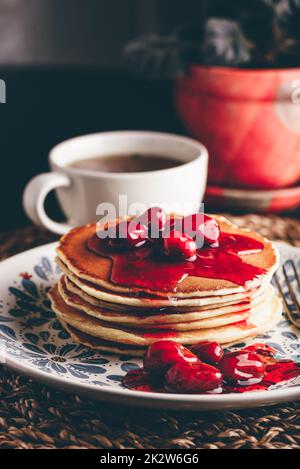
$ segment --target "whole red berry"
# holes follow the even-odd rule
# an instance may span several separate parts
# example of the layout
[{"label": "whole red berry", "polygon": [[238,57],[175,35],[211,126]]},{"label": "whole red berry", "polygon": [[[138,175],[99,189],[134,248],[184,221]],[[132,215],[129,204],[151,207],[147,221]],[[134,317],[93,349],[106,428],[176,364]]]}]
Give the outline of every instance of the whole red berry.
[{"label": "whole red berry", "polygon": [[225,381],[229,383],[238,384],[255,384],[261,381],[264,376],[265,368],[260,356],[253,352],[241,350],[241,351],[232,352],[225,355],[219,363],[218,367],[222,373]]},{"label": "whole red berry", "polygon": [[170,232],[169,236],[163,239],[163,250],[166,255],[172,258],[177,259],[191,260],[195,257],[197,249],[196,243],[193,240],[189,235],[181,234],[178,230],[174,230]]},{"label": "whole red berry", "polygon": [[150,379],[149,373],[142,369],[135,369],[133,370],[129,370],[122,380],[123,385],[131,389],[136,389],[144,386],[148,386],[149,385],[151,380]]},{"label": "whole red berry", "polygon": [[163,341],[158,341],[149,346],[149,347],[144,358],[144,369],[152,374],[163,375],[167,371],[169,367],[176,363],[183,362],[196,363],[200,360],[188,349],[182,345],[170,340],[161,340]]},{"label": "whole red berry", "polygon": [[255,343],[255,344],[248,346],[243,349],[243,351],[247,351],[254,352],[259,355],[262,362],[266,365],[274,363],[275,359],[276,358],[274,358],[277,353],[277,351],[273,348],[266,344],[262,343]]},{"label": "whole red berry", "polygon": [[119,241],[124,243],[130,247],[140,247],[145,244],[148,236],[148,232],[146,227],[139,222],[129,221],[121,221],[117,226],[117,237]]},{"label": "whole red berry", "polygon": [[275,356],[277,352],[276,351],[275,349],[268,345],[264,343],[256,343],[254,344],[253,344],[244,348],[243,347],[243,351],[249,351],[254,352],[260,355],[273,356]]},{"label": "whole red berry", "polygon": [[174,392],[185,393],[200,393],[214,390],[220,387],[222,380],[222,374],[218,369],[210,365],[203,363],[192,364],[188,363],[176,363],[167,372],[165,378],[167,389]]},{"label": "whole red berry", "polygon": [[191,351],[202,361],[206,363],[212,364],[216,364],[221,360],[224,355],[224,353],[223,349],[219,343],[212,341],[205,341],[192,346]]},{"label": "whole red berry", "polygon": [[162,208],[158,207],[152,207],[148,209],[148,210],[138,217],[138,221],[142,224],[148,228],[150,238],[158,238],[159,234],[163,229],[165,225],[167,220],[167,216],[165,212]]},{"label": "whole red berry", "polygon": [[187,216],[183,218],[182,227],[183,231],[191,236],[195,240],[198,247],[202,247],[203,244],[212,245],[218,245],[220,234],[220,230],[219,226],[217,222],[214,218],[208,216],[202,213],[198,213]]}]

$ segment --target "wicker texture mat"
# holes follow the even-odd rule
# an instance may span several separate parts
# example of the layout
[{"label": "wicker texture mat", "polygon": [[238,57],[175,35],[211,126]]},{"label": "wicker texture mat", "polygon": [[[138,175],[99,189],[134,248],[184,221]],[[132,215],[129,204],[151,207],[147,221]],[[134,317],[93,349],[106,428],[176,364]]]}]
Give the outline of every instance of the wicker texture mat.
[{"label": "wicker texture mat", "polygon": [[[202,413],[165,412],[141,409],[137,412],[131,408],[99,403],[51,389],[25,377],[19,376],[4,367],[0,367],[0,448],[156,448],[173,448],[188,449],[205,448],[209,449],[226,448],[263,448],[272,449],[279,448],[292,449],[300,447],[300,403],[283,404],[279,406],[237,411]],[[300,222],[294,219],[269,216],[248,215],[243,217],[229,217],[243,227],[254,228],[272,239],[282,239],[300,247]],[[2,259],[28,248],[52,241],[55,237],[34,227],[13,231],[0,234],[0,255]]]}]

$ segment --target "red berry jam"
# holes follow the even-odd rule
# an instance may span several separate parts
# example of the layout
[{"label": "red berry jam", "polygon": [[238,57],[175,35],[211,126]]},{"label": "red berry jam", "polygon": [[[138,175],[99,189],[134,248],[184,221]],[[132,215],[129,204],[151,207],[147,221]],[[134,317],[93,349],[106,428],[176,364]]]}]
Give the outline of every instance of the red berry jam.
[{"label": "red berry jam", "polygon": [[270,389],[274,385],[281,383],[287,383],[300,376],[300,364],[290,360],[276,359],[273,348],[263,344],[255,344],[235,352],[225,354],[220,361],[213,366],[205,362],[203,354],[201,360],[183,346],[179,346],[171,341],[166,341],[166,347],[160,342],[151,345],[144,360],[145,368],[131,371],[124,377],[123,384],[130,389],[143,391],[189,393],[240,393]]},{"label": "red berry jam", "polygon": [[[203,214],[194,214],[182,218],[173,216],[167,217],[164,211],[158,207],[152,207],[139,217],[130,221],[122,221],[115,226],[110,225],[108,229],[108,240],[96,233],[87,242],[87,247],[95,253],[111,259],[112,263],[110,279],[112,283],[131,287],[132,291],[144,290],[148,292],[176,292],[179,284],[189,276],[213,279],[222,279],[242,286],[246,289],[253,289],[259,286],[259,280],[266,270],[249,263],[239,256],[261,251],[265,247],[262,243],[248,236],[221,232],[216,219]],[[160,239],[158,243],[149,241],[155,241],[150,237],[154,228],[154,237]],[[115,236],[111,235],[111,230]]]},{"label": "red berry jam", "polygon": [[268,364],[272,363],[277,360],[275,360],[276,350],[269,346],[269,345],[262,343],[258,343],[251,345],[244,348],[243,350],[253,352],[259,354],[260,358],[263,362],[263,363]]},{"label": "red berry jam", "polygon": [[220,233],[220,229],[218,224],[216,220],[202,213],[198,213],[184,217],[182,221],[182,228],[183,232],[189,234],[196,242],[198,247],[202,247],[204,244],[217,246],[219,241]]},{"label": "red berry jam", "polygon": [[121,242],[123,241],[131,248],[136,248],[140,247],[145,244],[148,236],[148,232],[146,227],[140,223],[135,223],[131,221],[121,221],[117,227],[117,235]]},{"label": "red berry jam", "polygon": [[224,352],[222,347],[217,342],[211,341],[206,341],[197,344],[191,347],[191,350],[200,360],[213,365],[217,364],[221,360],[224,355]]},{"label": "red berry jam", "polygon": [[[137,249],[119,250],[112,250],[107,244],[106,239],[100,239],[96,234],[88,240],[87,247],[94,252],[112,260],[112,266],[110,279],[112,283],[131,287],[132,291],[142,288],[148,291],[162,292],[176,292],[179,284],[186,278],[190,276],[214,279],[222,279],[230,281],[245,288],[254,288],[259,285],[259,277],[264,274],[265,270],[247,263],[245,258],[240,258],[238,254],[256,252],[263,249],[263,244],[256,240],[247,236],[222,233],[218,248],[207,247],[197,249],[195,259],[191,262],[179,256],[171,262],[169,257],[161,254],[155,243],[146,243]],[[187,255],[191,253],[190,248],[193,244],[183,244],[189,251]],[[170,246],[167,244],[167,251]]]},{"label": "red berry jam", "polygon": [[157,374],[161,375],[165,373],[173,364],[178,363],[186,362],[191,363],[196,363],[200,360],[188,349],[182,345],[170,340],[162,340],[152,344],[148,349],[146,354],[144,358],[144,369],[148,372],[152,374]]},{"label": "red berry jam", "polygon": [[143,369],[135,369],[129,371],[126,375],[123,380],[123,385],[130,389],[147,392],[154,391],[154,390],[158,391],[159,389],[156,384],[151,378],[150,374]]},{"label": "red berry jam", "polygon": [[236,384],[240,385],[255,384],[259,383],[264,378],[265,367],[259,355],[253,352],[243,350],[226,354],[219,363],[218,366],[222,373],[225,381],[230,384]]},{"label": "red berry jam", "polygon": [[109,227],[108,229],[103,231],[99,233],[99,237],[97,236],[99,242],[106,243],[107,247],[111,250],[116,249],[118,252],[122,247],[124,252],[127,248],[127,250],[131,248],[137,248],[143,246],[146,242],[148,238],[148,231],[146,227],[139,222],[133,221],[135,220],[130,221],[124,220],[114,226]]},{"label": "red berry jam", "polygon": [[178,230],[174,230],[170,232],[170,236],[163,239],[163,250],[166,255],[172,259],[195,260],[196,258],[196,254],[197,248],[196,244],[193,240],[189,235],[181,234]]},{"label": "red berry jam", "polygon": [[175,363],[167,372],[165,376],[166,388],[172,392],[183,393],[201,393],[216,390],[222,383],[222,375],[218,369],[208,364],[202,363],[190,364],[192,363]]},{"label": "red berry jam", "polygon": [[149,236],[154,237],[158,237],[159,233],[164,229],[167,219],[167,215],[163,209],[159,207],[152,207],[148,209],[148,210],[138,217],[138,221],[149,229]]},{"label": "red berry jam", "polygon": [[261,356],[262,355],[273,357],[275,356],[277,352],[276,351],[272,346],[271,348],[268,344],[262,343],[256,343],[249,346],[247,346],[242,350],[245,350],[257,353]]}]

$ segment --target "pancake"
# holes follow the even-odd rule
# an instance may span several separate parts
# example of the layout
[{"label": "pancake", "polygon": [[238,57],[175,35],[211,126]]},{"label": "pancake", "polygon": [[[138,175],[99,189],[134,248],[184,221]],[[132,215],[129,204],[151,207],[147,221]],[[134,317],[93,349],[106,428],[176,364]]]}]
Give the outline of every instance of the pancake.
[{"label": "pancake", "polygon": [[[271,242],[254,232],[240,229],[222,217],[215,216],[220,226],[222,235],[220,248],[210,248],[198,251],[195,263],[179,263],[165,257],[153,257],[151,243],[145,249],[114,252],[112,260],[108,251],[92,252],[87,246],[88,240],[95,236],[96,225],[92,224],[73,229],[62,238],[57,250],[57,263],[63,273],[59,281],[49,292],[52,308],[57,317],[75,341],[94,349],[109,353],[142,356],[148,346],[158,340],[170,339],[187,346],[209,340],[225,344],[231,344],[259,334],[274,326],[280,320],[282,308],[281,302],[275,295],[270,282],[279,260],[278,252]],[[248,254],[233,255],[241,245],[248,248]],[[203,273],[212,277],[224,277],[233,281],[216,278],[205,278]],[[247,237],[260,242],[253,245]],[[227,235],[236,234],[243,237],[231,237]],[[256,252],[249,253],[254,246]],[[191,272],[196,272],[197,276],[192,276]],[[114,275],[120,272],[120,265],[122,275]]]},{"label": "pancake", "polygon": [[[96,224],[91,224],[79,228],[75,228],[63,237],[57,250],[57,254],[59,258],[73,276],[80,280],[86,289],[89,285],[82,282],[83,281],[102,287],[102,300],[104,295],[103,291],[115,292],[117,297],[119,293],[126,293],[130,295],[141,292],[153,294],[161,297],[163,294],[167,299],[175,295],[173,291],[161,293],[161,291],[149,290],[135,286],[116,285],[110,281],[112,266],[112,260],[108,258],[94,253],[87,248],[87,242],[90,237],[95,234],[96,228]],[[224,218],[215,216],[220,225],[221,231],[227,233],[245,235],[263,243],[263,250],[257,253],[239,255],[239,257],[251,265],[264,269],[265,273],[255,280],[251,288],[258,287],[269,282],[278,265],[278,254],[277,250],[272,243],[254,231],[243,230],[237,227]],[[188,276],[179,284],[176,290],[176,297],[178,301],[182,298],[186,300],[195,297],[223,296],[240,292],[245,292],[246,288],[227,280]]]},{"label": "pancake", "polygon": [[158,308],[146,307],[146,305],[140,306],[135,306],[118,303],[104,301],[94,297],[86,293],[74,284],[66,275],[63,276],[65,289],[69,292],[74,293],[86,302],[94,306],[99,307],[113,311],[129,311],[133,314],[156,314],[160,312],[167,313],[186,313],[191,313],[210,310],[214,308],[219,310],[221,307],[245,305],[255,304],[257,302],[265,295],[269,287],[269,285],[264,288],[260,288],[255,292],[251,292],[251,295],[245,295],[239,294],[238,297],[234,297],[228,294],[228,298],[238,298],[236,299],[228,299],[224,297],[223,301],[218,301],[218,298],[213,297],[216,303],[209,302],[209,305],[193,306],[178,306],[176,302],[175,305],[171,304]]},{"label": "pancake", "polygon": [[119,294],[102,289],[99,285],[94,284],[78,277],[59,259],[57,259],[57,263],[60,268],[67,278],[83,292],[89,296],[109,303],[140,307],[151,308],[169,307],[173,306],[177,308],[182,307],[189,307],[213,305],[226,302],[228,303],[246,301],[262,293],[268,284],[249,292],[236,292],[231,294],[221,295],[215,294],[211,296],[203,297],[205,296],[198,297],[180,298],[174,297],[174,293],[169,298],[155,297],[145,294],[141,297],[137,297],[133,294],[130,296],[123,293]]},{"label": "pancake", "polygon": [[[75,293],[67,289],[64,275],[58,283],[58,290],[60,295],[66,304],[82,311],[89,315],[104,321],[125,325],[135,328],[166,328],[178,330],[186,330],[195,328],[210,327],[210,323],[206,321],[207,319],[225,317],[220,321],[224,324],[230,323],[230,316],[236,320],[242,320],[248,317],[249,312],[255,312],[257,308],[265,304],[267,298],[273,296],[273,289],[270,285],[263,295],[259,296],[252,302],[245,302],[230,306],[201,310],[197,310],[193,312],[177,313],[171,314],[167,311],[155,314],[143,311],[138,314],[134,314],[128,309],[116,312],[88,303]],[[236,315],[240,315],[237,319]]]},{"label": "pancake", "polygon": [[[69,333],[74,341],[95,350],[102,351],[100,352],[111,354],[123,355],[135,357],[143,357],[147,349],[146,347],[140,347],[108,341],[94,337],[84,333],[65,323],[60,319],[63,326]],[[247,336],[243,336],[236,334],[236,339],[223,343],[224,346],[228,346],[236,344],[243,340],[265,332],[273,328],[281,319],[281,304],[278,308],[273,310],[268,320],[257,330]]]},{"label": "pancake", "polygon": [[131,346],[103,340],[90,336],[75,329],[71,326],[65,323],[61,320],[63,326],[69,333],[71,337],[74,341],[90,348],[94,350],[98,350],[105,353],[121,355],[127,355],[131,356],[140,357],[144,356],[146,350],[147,349],[135,346]]},{"label": "pancake", "polygon": [[226,343],[231,342],[255,335],[266,329],[266,324],[276,323],[280,316],[281,310],[281,302],[274,296],[255,314],[250,313],[248,320],[228,325],[203,329],[184,331],[173,331],[168,329],[158,330],[160,331],[150,329],[145,331],[141,331],[126,327],[113,327],[108,323],[87,315],[81,311],[66,304],[60,295],[57,286],[54,286],[49,293],[53,311],[57,314],[58,319],[77,330],[86,334],[103,340],[142,347],[146,347],[158,340],[171,339],[179,343],[191,345],[206,340],[213,340],[221,343]]}]

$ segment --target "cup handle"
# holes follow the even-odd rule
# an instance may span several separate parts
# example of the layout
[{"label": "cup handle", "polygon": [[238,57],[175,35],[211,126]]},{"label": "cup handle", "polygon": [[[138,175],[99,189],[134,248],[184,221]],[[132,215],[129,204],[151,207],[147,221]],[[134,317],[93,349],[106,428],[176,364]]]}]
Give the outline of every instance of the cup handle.
[{"label": "cup handle", "polygon": [[23,195],[23,206],[27,215],[36,225],[44,227],[57,234],[65,234],[72,226],[67,223],[60,223],[53,220],[46,213],[44,206],[46,196],[49,192],[58,187],[69,187],[71,183],[70,179],[66,176],[57,172],[52,172],[50,173],[44,173],[32,178],[25,188]]}]

